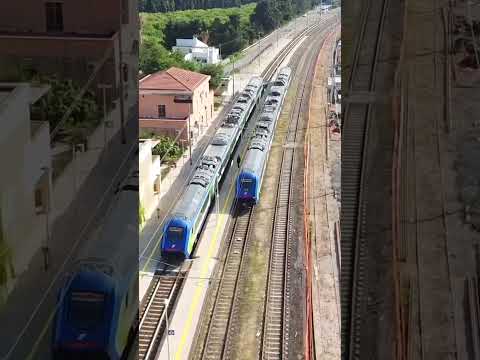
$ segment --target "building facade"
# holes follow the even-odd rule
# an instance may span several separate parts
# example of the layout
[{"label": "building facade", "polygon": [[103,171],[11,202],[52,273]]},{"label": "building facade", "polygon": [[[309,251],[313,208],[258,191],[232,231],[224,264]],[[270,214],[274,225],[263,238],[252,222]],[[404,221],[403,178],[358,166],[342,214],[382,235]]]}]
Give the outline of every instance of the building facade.
[{"label": "building facade", "polygon": [[217,64],[221,61],[219,49],[214,47],[210,47],[206,44],[199,40],[195,36],[191,39],[176,39],[176,45],[172,49],[173,51],[177,51],[184,54],[184,59],[190,61],[197,61],[206,64]]},{"label": "building facade", "polygon": [[152,149],[160,142],[152,139],[140,139],[139,144],[139,200],[145,219],[149,219],[155,211],[158,205],[159,201],[161,182],[161,171],[160,156],[152,154]]},{"label": "building facade", "polygon": [[[103,92],[98,85],[109,85],[106,95],[108,108],[120,107],[122,123],[132,102],[136,101],[138,65],[138,37],[139,19],[135,7],[138,2],[131,0],[89,0],[81,1],[71,0],[53,1],[17,0],[0,2],[0,81],[23,81],[33,74],[51,75],[76,81],[81,87],[85,87],[97,94],[99,105],[103,102]],[[91,16],[94,8],[95,16]]]},{"label": "building facade", "polygon": [[206,126],[211,120],[213,116],[213,93],[209,87],[210,76],[176,68],[172,68],[147,76],[140,81],[139,115],[141,132],[152,132],[169,136],[187,142],[191,137],[195,137],[201,127]]},{"label": "building facade", "polygon": [[47,86],[34,86],[24,83],[0,83],[0,143],[5,151],[0,151],[0,162],[3,170],[0,179],[0,265],[10,275],[6,285],[0,288],[0,299],[5,298],[13,284],[14,276],[20,274],[26,269],[31,258],[39,249],[47,243],[49,227],[49,213],[53,205],[51,201],[51,168],[50,131],[48,121],[43,121],[36,115],[35,104],[49,91]]}]

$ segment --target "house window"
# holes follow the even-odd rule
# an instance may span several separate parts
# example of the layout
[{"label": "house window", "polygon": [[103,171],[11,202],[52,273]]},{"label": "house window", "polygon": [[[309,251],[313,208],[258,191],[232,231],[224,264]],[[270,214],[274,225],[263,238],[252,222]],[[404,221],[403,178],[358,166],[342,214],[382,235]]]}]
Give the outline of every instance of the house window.
[{"label": "house window", "polygon": [[48,32],[63,32],[63,4],[59,2],[45,2],[46,16],[46,26]]},{"label": "house window", "polygon": [[158,114],[159,118],[163,118],[166,117],[166,106],[164,105],[158,105]]}]

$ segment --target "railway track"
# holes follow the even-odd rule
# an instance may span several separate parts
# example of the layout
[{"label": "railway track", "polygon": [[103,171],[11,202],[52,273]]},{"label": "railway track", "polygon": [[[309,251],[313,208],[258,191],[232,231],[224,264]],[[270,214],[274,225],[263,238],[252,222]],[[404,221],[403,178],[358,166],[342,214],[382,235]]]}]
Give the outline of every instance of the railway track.
[{"label": "railway track", "polygon": [[223,270],[219,288],[216,298],[212,317],[206,340],[203,357],[205,359],[219,359],[223,357],[228,330],[230,323],[232,305],[235,298],[238,287],[237,286],[244,257],[246,252],[249,233],[254,208],[251,205],[243,209],[239,205],[235,219],[234,228],[230,242],[227,256],[225,266]]},{"label": "railway track", "polygon": [[281,50],[280,54],[272,61],[262,73],[261,76],[269,81],[272,79],[275,73],[288,55],[292,52],[295,47],[302,41],[305,36],[310,36],[321,27],[329,23],[333,23],[335,20],[335,18],[331,19],[323,20],[317,24],[313,25],[306,29],[305,29],[288,43],[285,48]]},{"label": "railway track", "polygon": [[163,272],[162,274],[156,275],[155,274],[140,310],[140,319],[138,337],[138,360],[152,360],[154,359],[164,331],[166,323],[167,310],[171,310],[174,304],[174,301],[180,290],[184,279],[188,272],[188,270],[179,271],[172,273]]},{"label": "railway track", "polygon": [[299,56],[292,60],[296,68],[297,74],[301,74],[300,84],[295,98],[295,103],[292,111],[288,130],[285,139],[275,207],[267,285],[265,309],[265,316],[262,340],[262,359],[268,360],[279,359],[287,359],[289,354],[290,314],[290,286],[293,260],[291,256],[293,243],[292,234],[293,227],[291,210],[292,188],[296,158],[297,141],[302,136],[303,126],[301,117],[308,103],[308,79],[313,76],[315,63],[319,51],[324,41],[325,36],[319,36],[306,54],[298,52]]},{"label": "railway track", "polygon": [[[196,354],[195,358],[210,359],[226,359],[230,358],[230,351],[237,323],[236,315],[238,307],[238,284],[242,277],[243,260],[248,248],[249,229],[253,218],[254,207],[243,208],[244,204],[234,204],[236,214],[233,226],[234,229],[230,237],[225,263],[222,271],[221,280],[216,295],[211,318],[208,325],[207,335],[200,356]],[[313,32],[318,30],[320,26],[325,26],[324,22],[314,25],[300,33],[297,37],[293,39],[269,65],[262,73],[262,76],[269,81],[273,78],[276,72],[286,58],[295,48],[305,36],[311,35]]]},{"label": "railway track", "polygon": [[[366,257],[365,220],[366,200],[364,195],[366,191],[365,172],[367,161],[370,123],[373,107],[369,102],[347,103],[343,125],[342,158],[342,201],[341,216],[342,220],[341,237],[341,304],[342,320],[341,325],[342,347],[342,359],[360,359],[360,339],[362,330],[361,323],[366,307]],[[348,93],[346,100],[356,93],[372,93],[375,89],[375,80],[386,13],[389,5],[389,0],[384,0],[378,3],[368,2],[363,12],[350,74]]]}]

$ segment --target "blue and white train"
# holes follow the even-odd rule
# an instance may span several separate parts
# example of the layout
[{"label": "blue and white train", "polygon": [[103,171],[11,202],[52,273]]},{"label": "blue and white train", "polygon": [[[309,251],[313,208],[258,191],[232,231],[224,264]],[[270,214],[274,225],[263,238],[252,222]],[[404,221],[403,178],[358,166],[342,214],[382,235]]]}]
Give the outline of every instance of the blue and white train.
[{"label": "blue and white train", "polygon": [[208,213],[209,208],[216,195],[218,187],[226,169],[233,161],[232,156],[247,123],[263,94],[263,79],[259,77],[254,77],[250,81],[226,117],[202,156],[200,163],[186,189],[170,214],[164,226],[161,249],[163,254],[174,254],[189,257]]},{"label": "blue and white train", "polygon": [[280,70],[270,89],[258,122],[256,126],[254,135],[251,140],[236,184],[236,196],[237,200],[256,204],[259,200],[261,187],[264,173],[268,159],[270,147],[274,137],[274,132],[290,82],[292,73],[291,68],[287,67]]},{"label": "blue and white train", "polygon": [[58,307],[54,324],[52,342],[53,358],[57,360],[87,359],[116,360],[121,359],[129,342],[134,334],[138,316],[138,253],[138,209],[139,204],[138,195],[138,166],[135,166],[124,183],[119,187],[112,204],[107,213],[102,227],[97,236],[89,240],[81,251],[73,270],[58,294]]}]

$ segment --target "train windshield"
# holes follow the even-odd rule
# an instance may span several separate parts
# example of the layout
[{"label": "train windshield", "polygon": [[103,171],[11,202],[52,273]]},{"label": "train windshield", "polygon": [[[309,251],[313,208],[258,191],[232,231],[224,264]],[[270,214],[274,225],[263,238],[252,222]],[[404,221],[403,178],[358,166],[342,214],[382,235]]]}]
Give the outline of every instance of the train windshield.
[{"label": "train windshield", "polygon": [[93,351],[73,349],[74,350],[60,349],[62,350],[57,350],[54,359],[61,360],[86,360],[84,359],[93,360],[109,360],[110,358],[108,354],[104,352],[98,351]]},{"label": "train windshield", "polygon": [[77,292],[73,291],[70,296],[69,313],[69,318],[72,325],[78,329],[87,330],[94,328],[103,323],[105,310],[105,294],[96,292]]},{"label": "train windshield", "polygon": [[251,194],[253,191],[253,180],[249,178],[242,178],[241,181],[241,187],[244,194],[244,195],[249,194]]},{"label": "train windshield", "polygon": [[183,241],[184,228],[171,226],[168,230],[168,238],[170,241],[179,242]]}]

